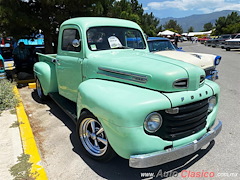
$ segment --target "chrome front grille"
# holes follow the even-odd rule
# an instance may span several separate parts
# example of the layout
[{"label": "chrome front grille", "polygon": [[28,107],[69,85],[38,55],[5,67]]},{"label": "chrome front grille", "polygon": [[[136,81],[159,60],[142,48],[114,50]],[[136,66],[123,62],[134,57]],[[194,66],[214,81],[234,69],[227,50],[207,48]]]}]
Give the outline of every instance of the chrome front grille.
[{"label": "chrome front grille", "polygon": [[206,121],[208,113],[208,99],[204,99],[204,100],[178,107],[180,111],[176,114],[169,114],[164,111],[159,111],[163,118],[163,124],[161,128],[156,132],[153,134],[160,137],[165,140],[169,140],[171,141],[180,139],[196,133],[203,129],[206,125]]}]

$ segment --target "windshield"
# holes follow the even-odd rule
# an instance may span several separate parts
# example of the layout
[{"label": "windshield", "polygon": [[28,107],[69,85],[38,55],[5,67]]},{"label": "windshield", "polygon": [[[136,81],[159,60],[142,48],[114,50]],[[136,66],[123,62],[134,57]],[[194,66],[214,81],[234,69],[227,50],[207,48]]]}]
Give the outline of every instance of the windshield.
[{"label": "windshield", "polygon": [[176,50],[171,42],[167,40],[157,40],[155,41],[148,41],[148,44],[150,52],[160,51],[169,50]]},{"label": "windshield", "polygon": [[87,36],[88,46],[90,50],[95,51],[101,50],[118,49],[125,49],[129,48],[140,49],[146,49],[146,47],[142,34],[139,30],[123,27],[92,27],[94,28],[90,28],[87,32]]},{"label": "windshield", "polygon": [[240,38],[240,34],[239,34],[234,37],[235,38]]}]

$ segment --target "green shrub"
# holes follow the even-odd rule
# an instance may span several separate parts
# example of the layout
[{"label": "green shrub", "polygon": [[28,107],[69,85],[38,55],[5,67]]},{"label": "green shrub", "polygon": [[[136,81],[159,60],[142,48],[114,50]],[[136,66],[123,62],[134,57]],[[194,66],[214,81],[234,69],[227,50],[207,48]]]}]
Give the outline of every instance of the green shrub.
[{"label": "green shrub", "polygon": [[5,110],[14,108],[17,105],[18,101],[18,100],[13,91],[13,88],[15,84],[12,83],[7,80],[3,79],[4,80],[0,80],[0,115],[2,111]]}]

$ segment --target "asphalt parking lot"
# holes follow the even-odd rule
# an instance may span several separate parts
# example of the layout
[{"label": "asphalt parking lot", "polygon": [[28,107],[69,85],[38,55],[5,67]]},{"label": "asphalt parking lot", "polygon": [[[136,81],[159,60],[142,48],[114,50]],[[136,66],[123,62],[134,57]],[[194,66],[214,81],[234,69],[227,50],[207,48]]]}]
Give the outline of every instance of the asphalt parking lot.
[{"label": "asphalt parking lot", "polygon": [[[178,179],[186,179],[185,175],[188,176],[187,179],[198,179],[200,178],[189,177],[189,174],[198,172],[203,173],[214,173],[214,177],[209,179],[227,179],[231,180],[240,178],[240,162],[238,158],[240,150],[240,146],[237,139],[240,137],[239,124],[240,108],[240,80],[239,76],[240,62],[240,50],[225,51],[224,49],[207,47],[199,43],[184,42],[178,44],[186,51],[216,54],[222,56],[222,61],[218,68],[219,72],[219,78],[217,82],[220,86],[221,90],[220,101],[220,106],[217,118],[223,122],[223,128],[221,133],[216,137],[215,141],[208,146],[194,154],[186,157],[160,166],[143,169],[134,169],[129,167],[127,160],[118,157],[108,163],[99,163],[90,159],[89,157],[85,155],[78,145],[79,142],[75,133],[75,125],[53,101],[49,100],[44,104],[40,103],[35,91],[26,87],[19,90],[35,136],[41,155],[44,167],[50,180],[62,180],[69,179],[73,180],[86,179],[151,179],[153,172],[155,176],[158,174],[169,174],[173,176],[166,179]],[[149,177],[143,175],[147,173]],[[159,176],[157,179],[161,179]]]}]

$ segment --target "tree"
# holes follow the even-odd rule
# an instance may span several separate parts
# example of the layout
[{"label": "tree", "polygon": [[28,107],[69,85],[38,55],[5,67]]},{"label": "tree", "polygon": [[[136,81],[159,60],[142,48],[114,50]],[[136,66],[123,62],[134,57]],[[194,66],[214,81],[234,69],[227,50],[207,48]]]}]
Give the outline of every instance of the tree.
[{"label": "tree", "polygon": [[204,24],[204,28],[203,26],[204,30],[205,31],[209,31],[213,29],[213,24],[211,22]]},{"label": "tree", "polygon": [[146,14],[142,14],[144,15],[142,16],[140,25],[144,31],[148,36],[156,36],[159,31],[161,31],[162,27],[163,26],[160,26],[158,27],[160,21],[156,18],[154,16],[151,12],[150,14],[144,13]]},{"label": "tree", "polygon": [[112,4],[113,0],[103,0],[99,1],[87,0],[50,0],[30,0],[26,1],[20,0],[0,0],[0,30],[4,31],[8,34],[18,38],[22,36],[31,34],[36,33],[39,29],[43,30],[45,47],[47,53],[53,53],[52,43],[57,41],[57,34],[56,30],[64,20],[74,17],[81,16],[79,17],[88,16],[106,16],[109,8]]},{"label": "tree", "polygon": [[221,28],[226,27],[226,17],[219,17],[216,21],[215,25],[215,29],[214,33],[215,35],[219,35],[223,34],[223,29]]},{"label": "tree", "polygon": [[96,16],[113,17],[131,20],[139,24],[143,29],[146,34],[150,36],[155,36],[157,33],[157,27],[160,21],[151,14],[144,13],[141,3],[140,5],[137,0],[68,0],[0,0],[0,31],[5,32],[9,35],[13,36],[17,38],[21,38],[22,36],[37,33],[41,28],[42,32],[43,30],[46,53],[54,53],[54,48],[52,47],[52,43],[57,44],[57,30],[62,22],[70,18],[77,17],[87,17]]},{"label": "tree", "polygon": [[237,12],[233,12],[226,17],[219,17],[216,21],[215,25],[216,27],[214,33],[215,35],[228,34],[232,34],[240,32],[240,17]]},{"label": "tree", "polygon": [[188,32],[194,32],[194,29],[191,25],[188,30]]},{"label": "tree", "polygon": [[173,20],[169,20],[169,21],[165,23],[166,24],[162,26],[166,29],[164,30],[173,30],[173,31],[178,33],[181,34],[183,33],[183,31],[182,27],[178,24],[177,25],[177,21]]},{"label": "tree", "polygon": [[152,13],[148,14],[149,13],[144,13],[144,11],[141,4],[138,3],[138,0],[130,0],[132,1],[125,0],[121,0],[119,1],[115,1],[113,4],[113,6],[109,14],[110,14],[111,17],[113,17],[125,19],[133,21],[140,25],[144,32],[149,36],[156,36],[159,31],[158,32],[157,26],[159,25],[159,21],[157,18],[156,19]]}]

